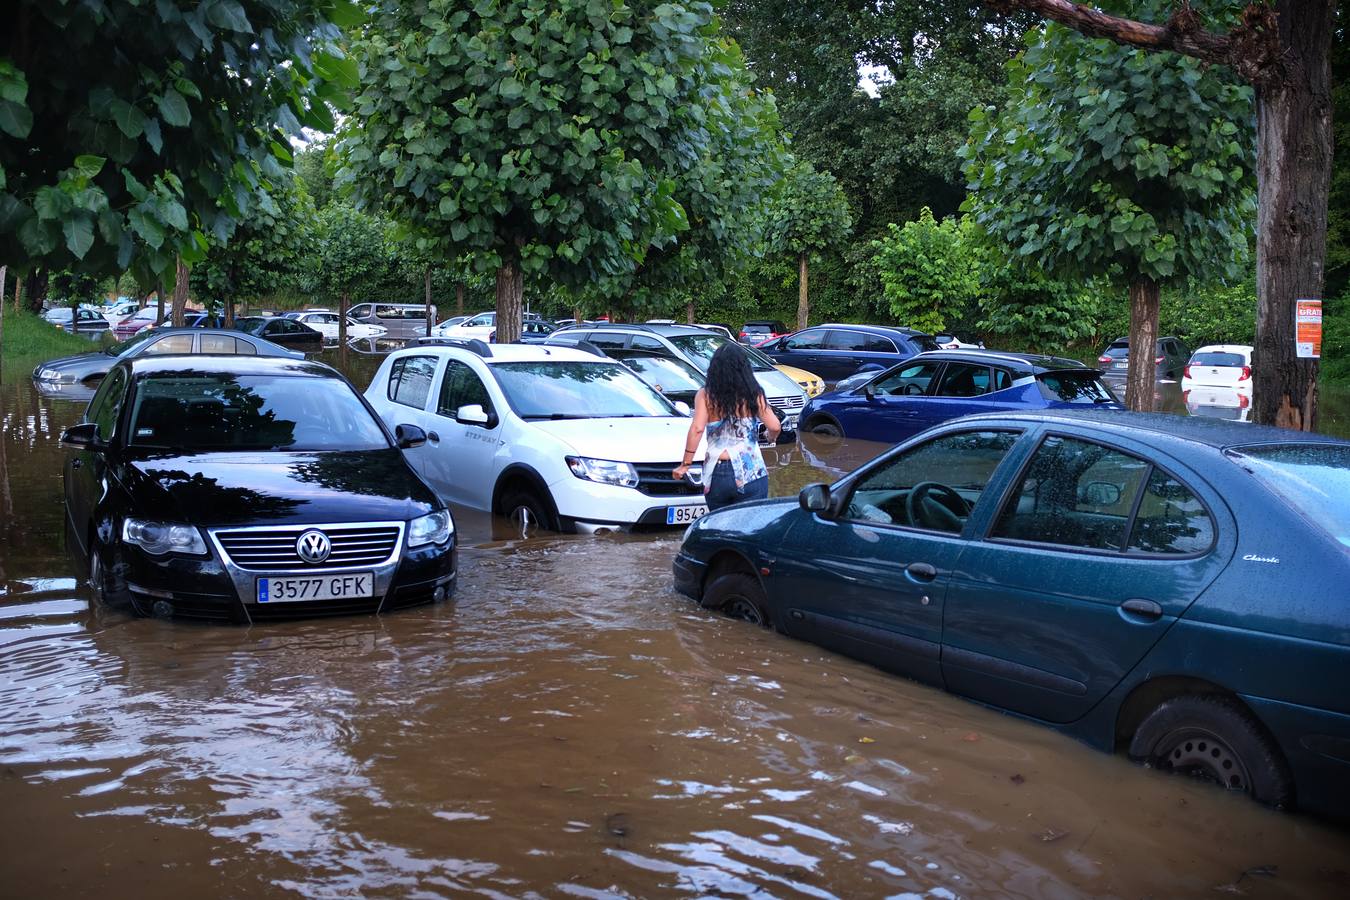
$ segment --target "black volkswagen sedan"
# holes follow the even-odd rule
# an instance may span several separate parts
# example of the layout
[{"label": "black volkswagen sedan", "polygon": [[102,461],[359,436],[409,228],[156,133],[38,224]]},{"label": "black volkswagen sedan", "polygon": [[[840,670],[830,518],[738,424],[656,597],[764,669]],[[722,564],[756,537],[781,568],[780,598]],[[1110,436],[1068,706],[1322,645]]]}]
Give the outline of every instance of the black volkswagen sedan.
[{"label": "black volkswagen sedan", "polygon": [[392,437],[348,380],[326,365],[289,359],[221,356],[144,358],[120,362],[103,381],[82,420],[62,436],[69,453],[64,472],[67,525],[97,597],[144,614],[252,622],[269,618],[383,611],[447,598],[456,580],[454,522],[449,511],[406,462],[400,450],[426,440],[419,427],[399,426]]}]

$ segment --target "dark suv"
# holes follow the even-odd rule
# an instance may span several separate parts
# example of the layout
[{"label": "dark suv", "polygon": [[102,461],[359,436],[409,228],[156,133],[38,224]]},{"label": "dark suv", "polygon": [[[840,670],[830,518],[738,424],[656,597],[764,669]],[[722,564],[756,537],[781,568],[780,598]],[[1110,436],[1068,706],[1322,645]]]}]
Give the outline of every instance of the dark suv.
[{"label": "dark suv", "polygon": [[827,324],[806,329],[760,345],[759,349],[779,363],[807,370],[820,376],[831,385],[861,371],[881,371],[918,353],[939,349],[930,335],[907,328],[867,325]]},{"label": "dark suv", "polygon": [[[1179,339],[1172,337],[1161,337],[1156,344],[1154,359],[1156,367],[1156,377],[1160,379],[1165,378],[1179,379],[1189,360],[1189,352]],[[1129,353],[1129,337],[1121,337],[1110,344],[1099,358],[1098,362],[1107,378],[1123,378],[1127,376]]]}]

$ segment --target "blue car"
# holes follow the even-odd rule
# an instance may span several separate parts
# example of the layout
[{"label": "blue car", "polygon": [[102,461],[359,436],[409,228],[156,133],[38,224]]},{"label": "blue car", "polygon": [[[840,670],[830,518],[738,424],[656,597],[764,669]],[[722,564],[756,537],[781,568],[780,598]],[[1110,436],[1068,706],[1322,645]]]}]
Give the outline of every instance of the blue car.
[{"label": "blue car", "polygon": [[949,419],[972,414],[1085,406],[1122,409],[1115,396],[1100,378],[1100,372],[1073,360],[1023,354],[999,353],[977,350],[927,352],[846,389],[824,394],[809,401],[800,416],[804,431],[894,444]]},{"label": "blue car", "polygon": [[1120,750],[1153,767],[1206,778],[1272,806],[1350,817],[1350,481],[1350,443],[1312,434],[1186,417],[1083,410],[969,417],[937,427],[872,460],[832,485],[810,484],[797,497],[741,504],[706,515],[688,529],[674,565],[676,589],[707,607],[763,624],[1010,713],[1044,723],[1109,752]]},{"label": "blue car", "polygon": [[885,326],[841,324],[827,324],[810,328],[757,345],[760,350],[772,358],[775,363],[799,368],[818,375],[831,385],[860,372],[874,371],[878,373],[921,352],[940,349],[930,335],[910,329]]}]

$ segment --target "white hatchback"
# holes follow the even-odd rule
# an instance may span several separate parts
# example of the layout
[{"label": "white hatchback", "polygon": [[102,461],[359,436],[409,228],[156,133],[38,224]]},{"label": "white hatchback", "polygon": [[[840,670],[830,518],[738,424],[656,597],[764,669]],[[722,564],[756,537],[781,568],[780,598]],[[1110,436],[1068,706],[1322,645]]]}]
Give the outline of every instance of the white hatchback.
[{"label": "white hatchback", "polygon": [[1253,347],[1245,345],[1207,345],[1196,350],[1185,367],[1182,380],[1182,390],[1187,391],[1199,387],[1220,387],[1238,390],[1251,390],[1251,362]]},{"label": "white hatchback", "polygon": [[[341,320],[339,314],[329,311],[306,311],[297,313],[291,313],[286,316],[322,333],[325,342],[336,342],[339,338]],[[384,336],[388,331],[384,326],[366,324],[347,317],[347,338],[351,340]]]},{"label": "white hatchback", "polygon": [[406,451],[407,458],[444,500],[504,515],[522,527],[591,533],[642,526],[685,526],[707,512],[700,483],[701,467],[695,466],[685,480],[675,481],[670,475],[681,459],[689,418],[618,362],[572,348],[538,345],[490,345],[473,340],[457,347],[430,345],[397,351],[386,358],[364,395],[390,427],[403,423],[419,425],[427,434],[426,444]]}]

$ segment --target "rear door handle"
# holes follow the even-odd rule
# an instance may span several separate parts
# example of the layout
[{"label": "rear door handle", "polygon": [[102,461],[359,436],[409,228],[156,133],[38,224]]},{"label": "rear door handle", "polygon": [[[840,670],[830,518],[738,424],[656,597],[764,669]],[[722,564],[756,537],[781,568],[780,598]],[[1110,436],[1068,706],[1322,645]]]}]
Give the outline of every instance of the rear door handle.
[{"label": "rear door handle", "polygon": [[1121,604],[1121,609],[1126,613],[1143,619],[1154,620],[1161,618],[1164,611],[1160,604],[1150,600],[1140,599],[1128,599]]},{"label": "rear door handle", "polygon": [[435,431],[430,431],[427,435],[429,441],[433,443],[439,443],[440,439],[439,434]]},{"label": "rear door handle", "polygon": [[921,562],[915,562],[906,567],[906,574],[912,579],[917,581],[926,582],[934,580],[938,574],[936,568],[929,564]]}]

